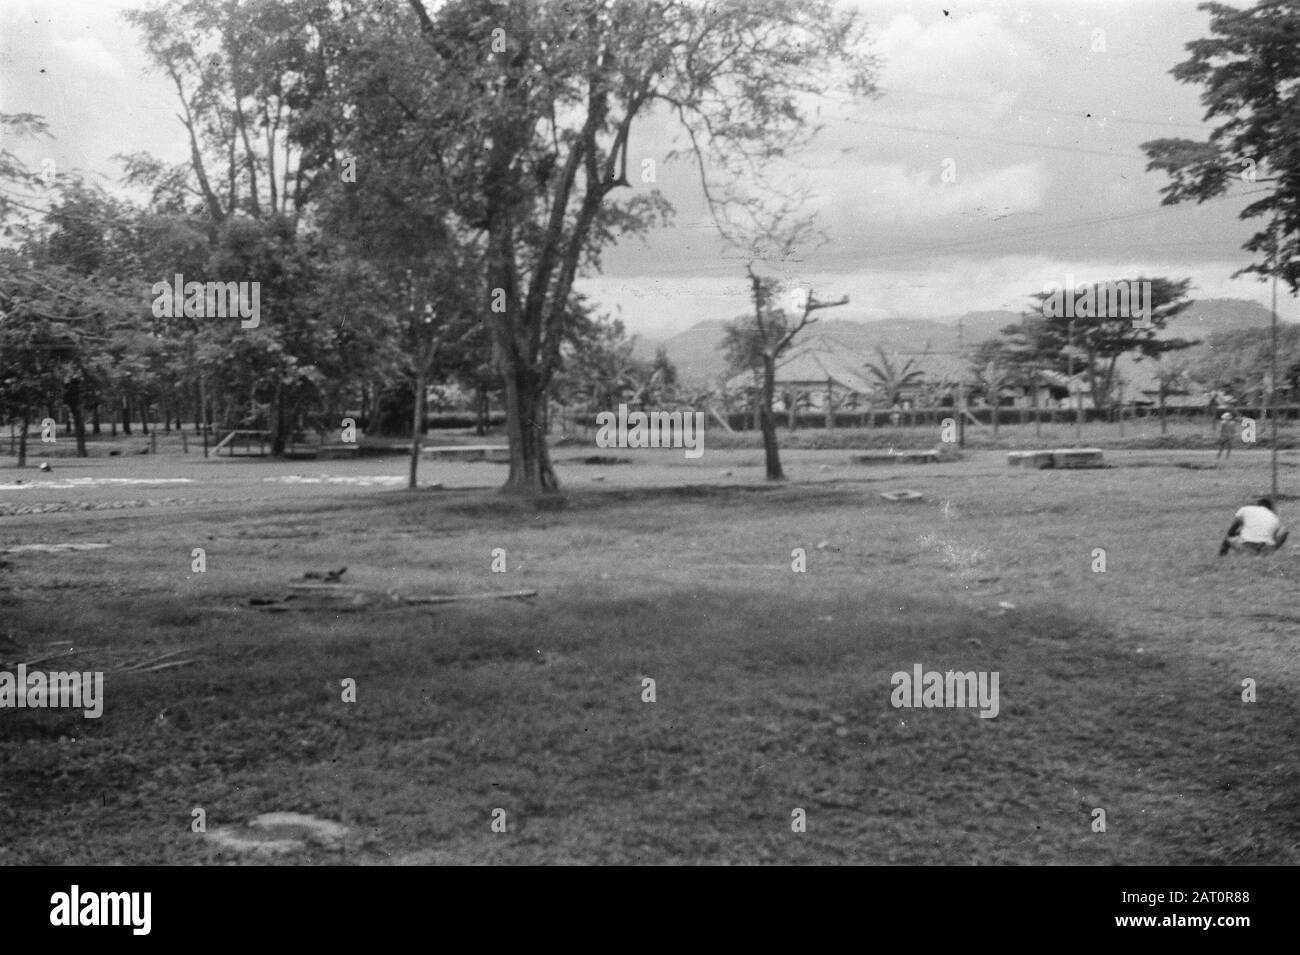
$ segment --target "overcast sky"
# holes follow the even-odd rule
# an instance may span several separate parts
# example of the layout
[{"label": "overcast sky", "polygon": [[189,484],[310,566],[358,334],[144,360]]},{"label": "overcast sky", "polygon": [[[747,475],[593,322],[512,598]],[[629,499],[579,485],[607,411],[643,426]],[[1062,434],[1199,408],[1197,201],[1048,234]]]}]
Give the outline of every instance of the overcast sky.
[{"label": "overcast sky", "polygon": [[[1160,207],[1161,175],[1147,173],[1139,143],[1158,137],[1206,138],[1197,88],[1177,84],[1168,71],[1186,57],[1185,43],[1208,34],[1208,16],[1191,2],[1136,0],[1125,2],[871,2],[860,5],[874,29],[881,97],[857,104],[824,103],[822,136],[782,177],[811,187],[829,243],[808,255],[789,276],[827,296],[852,298],[834,317],[861,320],[902,317],[945,318],[971,310],[1020,309],[1049,282],[1094,281],[1144,274],[1193,279],[1194,297],[1236,296],[1268,304],[1268,285],[1229,276],[1249,261],[1240,246],[1254,228],[1236,218],[1251,184],[1238,181],[1230,197],[1200,206]],[[148,69],[137,38],[117,13],[136,4],[118,0],[0,0],[0,111],[42,113],[57,139],[36,149],[7,144],[32,164],[49,157],[62,169],[92,170],[110,184],[119,172],[111,156],[142,149],[176,162],[188,154],[172,90]],[[646,157],[657,160],[657,184],[677,208],[676,222],[643,244],[631,242],[606,253],[604,274],[584,282],[584,289],[635,332],[659,338],[707,318],[731,318],[747,309],[744,263],[724,251],[699,198],[698,174],[690,164],[662,161],[675,142],[670,126],[654,118],[633,132],[631,171]],[[1284,320],[1300,317],[1295,301],[1284,297],[1279,306]]]}]

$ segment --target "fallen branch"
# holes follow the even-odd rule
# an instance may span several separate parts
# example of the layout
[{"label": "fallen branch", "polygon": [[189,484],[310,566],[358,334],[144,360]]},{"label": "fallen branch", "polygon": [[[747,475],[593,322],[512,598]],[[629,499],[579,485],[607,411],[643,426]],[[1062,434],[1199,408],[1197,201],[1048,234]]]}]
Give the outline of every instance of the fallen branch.
[{"label": "fallen branch", "polygon": [[20,666],[29,667],[35,664],[43,662],[52,659],[56,657],[68,655],[65,651],[64,653],[54,653],[43,656],[27,661],[16,664],[14,666]]},{"label": "fallen branch", "polygon": [[177,655],[186,652],[186,648],[180,648],[152,658],[143,660],[131,665],[117,668],[117,672],[123,672],[137,670]]},{"label": "fallen branch", "polygon": [[353,593],[360,592],[372,592],[361,586],[344,584],[304,583],[295,582],[288,584],[288,589],[301,591],[349,592]]},{"label": "fallen branch", "polygon": [[196,662],[192,660],[184,660],[165,663],[150,667],[138,672],[149,672],[187,665]]},{"label": "fallen branch", "polygon": [[405,597],[399,598],[410,604],[437,604],[461,601],[471,601],[478,600],[524,598],[537,596],[537,590],[518,590],[514,591],[491,592],[476,594],[460,594],[419,597]]}]

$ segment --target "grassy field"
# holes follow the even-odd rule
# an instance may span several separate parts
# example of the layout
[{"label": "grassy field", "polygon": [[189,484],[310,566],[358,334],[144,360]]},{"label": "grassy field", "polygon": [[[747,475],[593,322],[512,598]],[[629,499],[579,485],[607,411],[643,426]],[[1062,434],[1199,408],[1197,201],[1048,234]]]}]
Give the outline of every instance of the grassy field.
[{"label": "grassy field", "polygon": [[[1219,561],[1214,550],[1235,508],[1268,489],[1267,454],[1244,452],[1219,471],[1204,452],[1115,453],[1106,471],[1019,472],[991,451],[942,465],[853,468],[842,451],[789,451],[787,486],[764,486],[759,452],[714,450],[692,463],[676,452],[617,452],[632,463],[583,467],[558,450],[565,506],[540,510],[495,494],[505,469],[489,464],[426,466],[421,475],[444,490],[266,481],[296,474],[402,475],[402,461],[214,464],[160,457],[62,463],[53,475],[192,474],[192,488],[48,487],[0,495],[52,502],[151,499],[156,506],[0,516],[0,544],[103,542],[104,550],[0,554],[1,659],[60,655],[34,668],[95,670],[184,648],[194,665],[152,672],[107,672],[102,719],[66,710],[0,710],[0,863],[214,863],[268,861],[231,852],[191,830],[192,809],[203,807],[210,830],[274,810],[312,813],[350,827],[339,850],[309,849],[269,861],[369,863],[1300,863],[1300,766],[1296,763],[1300,550]],[[263,614],[248,600],[279,595],[306,571],[345,566],[349,584],[421,594],[536,588],[533,600]],[[983,720],[971,709],[894,709],[889,676],[914,667],[999,672],[1000,714]],[[904,487],[922,492],[921,503],[888,503],[879,493]],[[792,549],[806,549],[807,573],[791,572]],[[507,573],[492,573],[492,549],[505,548]],[[1286,455],[1283,487],[1296,488],[1295,459]],[[1257,681],[1258,703],[1241,702],[1245,678]],[[191,572],[194,547],[206,550],[206,573]],[[356,680],[356,703],[342,702],[340,683]],[[807,832],[791,832],[794,809],[806,810]],[[506,810],[507,832],[490,829],[495,808]],[[1107,832],[1091,831],[1095,808],[1105,809]],[[656,702],[642,702],[643,678],[655,680]],[[1096,547],[1105,549],[1106,572],[1094,573]],[[35,474],[3,469],[0,484]]]}]

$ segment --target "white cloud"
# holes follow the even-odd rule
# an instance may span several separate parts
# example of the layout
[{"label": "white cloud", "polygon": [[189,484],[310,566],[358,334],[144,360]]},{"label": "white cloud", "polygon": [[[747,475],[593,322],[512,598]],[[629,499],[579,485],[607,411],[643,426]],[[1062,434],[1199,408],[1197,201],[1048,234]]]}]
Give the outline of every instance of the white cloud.
[{"label": "white cloud", "polygon": [[959,163],[954,164],[955,181],[943,182],[944,160],[936,157],[933,166],[918,167],[901,164],[865,164],[854,166],[844,163],[804,174],[816,197],[816,202],[832,234],[850,233],[868,225],[872,227],[917,225],[961,216],[994,219],[1013,214],[1042,210],[1050,178],[1042,162],[1019,163],[991,170],[966,169]]},{"label": "white cloud", "polygon": [[998,13],[986,10],[963,15],[956,13],[924,25],[912,14],[897,14],[873,35],[875,50],[883,59],[879,86],[889,94],[917,94],[948,99],[968,99],[985,105],[980,108],[1001,114],[1043,68],[1033,49],[1015,33]]},{"label": "white cloud", "polygon": [[[1186,262],[1155,259],[1148,260],[1106,259],[1069,260],[1046,256],[1007,255],[994,258],[971,256],[945,258],[918,268],[875,269],[852,272],[811,271],[797,276],[795,281],[826,297],[850,296],[850,305],[826,314],[828,318],[865,321],[889,318],[949,319],[969,311],[1004,310],[1020,312],[1029,308],[1032,296],[1051,282],[1064,283],[1066,275],[1074,275],[1078,284],[1143,275],[1193,279],[1191,298],[1243,298],[1268,306],[1268,288],[1261,282],[1228,277],[1238,265],[1228,262],[1190,267]],[[596,302],[613,312],[617,307],[630,333],[664,339],[703,320],[732,318],[748,311],[748,291],[741,277],[695,277],[646,275],[633,278],[596,277],[581,284]],[[1288,298],[1280,302],[1279,313],[1284,320],[1300,319],[1300,303]]]}]

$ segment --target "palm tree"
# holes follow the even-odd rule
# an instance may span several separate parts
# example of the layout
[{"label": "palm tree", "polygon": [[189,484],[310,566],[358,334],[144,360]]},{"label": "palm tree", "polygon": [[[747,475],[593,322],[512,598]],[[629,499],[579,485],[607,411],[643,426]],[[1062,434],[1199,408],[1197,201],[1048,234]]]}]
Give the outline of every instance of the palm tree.
[{"label": "palm tree", "polygon": [[976,371],[977,380],[984,391],[986,400],[990,406],[992,426],[994,437],[998,434],[999,423],[1000,391],[1012,382],[1012,370],[1002,361],[995,357]]},{"label": "palm tree", "polygon": [[870,375],[876,380],[884,394],[888,405],[892,407],[899,401],[902,390],[913,385],[921,384],[924,376],[915,359],[910,357],[901,367],[896,367],[886,354],[882,346],[877,345],[876,350],[879,357],[879,363],[867,362],[865,366]]},{"label": "palm tree", "polygon": [[919,398],[919,405],[934,415],[939,415],[945,398],[952,398],[957,382],[945,371],[938,380],[926,381],[922,383],[922,392]]}]

